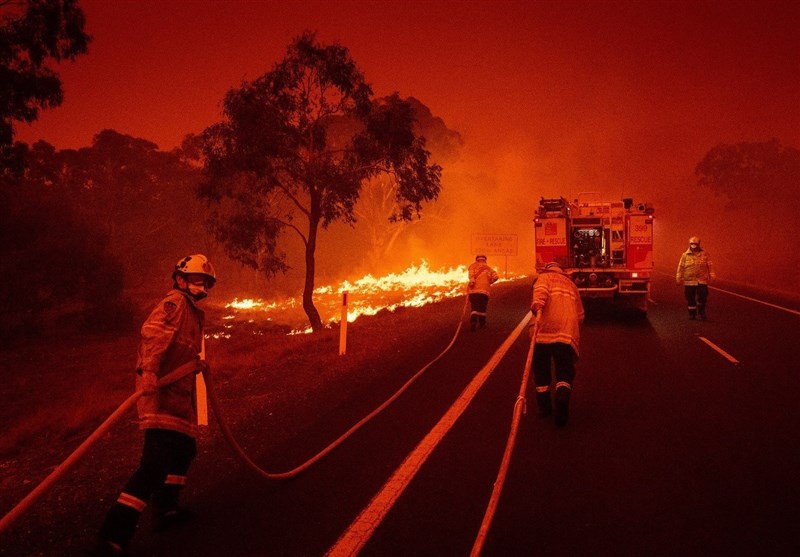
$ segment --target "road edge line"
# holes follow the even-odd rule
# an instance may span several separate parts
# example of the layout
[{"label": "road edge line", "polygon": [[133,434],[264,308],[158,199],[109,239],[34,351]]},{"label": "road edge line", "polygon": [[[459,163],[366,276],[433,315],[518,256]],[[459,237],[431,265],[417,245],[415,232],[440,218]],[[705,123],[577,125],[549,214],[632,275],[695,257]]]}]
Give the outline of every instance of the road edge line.
[{"label": "road edge line", "polygon": [[471,402],[477,393],[516,340],[531,318],[529,311],[483,368],[476,375],[438,422],[408,456],[374,497],[328,551],[325,557],[337,557],[356,556],[364,546],[427,459]]}]

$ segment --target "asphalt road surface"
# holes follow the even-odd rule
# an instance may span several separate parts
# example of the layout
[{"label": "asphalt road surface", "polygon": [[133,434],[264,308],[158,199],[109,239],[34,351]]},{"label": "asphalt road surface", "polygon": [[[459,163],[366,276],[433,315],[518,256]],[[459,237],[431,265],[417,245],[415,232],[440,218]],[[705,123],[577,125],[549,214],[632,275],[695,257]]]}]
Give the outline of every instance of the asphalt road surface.
[{"label": "asphalt road surface", "polygon": [[[588,304],[569,425],[557,429],[552,420],[537,417],[531,388],[527,414],[522,417],[505,484],[481,554],[485,556],[800,556],[800,359],[797,348],[800,313],[714,289],[710,295],[707,322],[689,321],[681,291],[667,275],[656,276],[647,320],[602,304]],[[204,489],[189,495],[197,518],[167,534],[153,534],[143,525],[135,541],[136,555],[161,556],[438,556],[470,556],[488,504],[509,434],[529,344],[524,321],[531,296],[529,282],[498,286],[489,306],[489,328],[476,332],[462,331],[452,347],[402,397],[322,461],[291,481],[265,482],[241,468],[203,482]],[[322,409],[308,431],[270,452],[285,459],[285,470],[308,458],[374,407],[361,393],[345,407]],[[409,360],[426,361],[432,357],[409,345]],[[192,474],[204,474],[202,457]],[[381,403],[385,392],[371,397]]]},{"label": "asphalt road surface", "polygon": [[[569,423],[563,430],[536,416],[533,398],[529,396],[529,411],[522,419],[504,488],[482,552],[484,556],[595,555],[800,555],[800,370],[797,346],[799,315],[716,289],[711,291],[707,322],[688,321],[681,291],[668,276],[657,276],[649,316],[643,320],[600,304],[589,304]],[[510,336],[526,315],[531,285],[522,283],[500,290],[490,303],[489,329],[473,333],[463,331],[450,351],[392,406],[317,466],[291,481],[269,486],[246,474],[220,479],[215,492],[202,495],[199,521],[159,540],[145,539],[147,550],[156,555],[310,556],[358,554],[364,556],[469,556],[481,525],[507,441],[528,348],[527,328],[516,338]],[[454,420],[452,407],[480,373],[487,375],[472,400]],[[504,357],[492,362],[503,342],[509,345]],[[309,431],[309,452],[321,442]]]}]

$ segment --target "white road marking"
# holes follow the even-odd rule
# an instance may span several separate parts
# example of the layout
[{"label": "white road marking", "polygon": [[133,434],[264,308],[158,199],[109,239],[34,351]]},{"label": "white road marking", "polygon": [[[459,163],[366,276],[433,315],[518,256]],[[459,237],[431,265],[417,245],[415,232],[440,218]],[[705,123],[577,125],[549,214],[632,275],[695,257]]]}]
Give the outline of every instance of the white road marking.
[{"label": "white road marking", "polygon": [[486,380],[505,355],[529,321],[532,316],[529,311],[526,315],[483,368],[478,373],[440,420],[398,468],[375,496],[326,554],[327,557],[336,557],[355,556],[361,550],[397,500],[438,444],[471,402]]},{"label": "white road marking", "polygon": [[[718,291],[750,301],[771,307],[797,315],[800,315],[800,311],[774,304],[733,292],[717,287],[709,286],[709,289]],[[671,277],[675,275],[661,271],[654,271],[658,274]]]},{"label": "white road marking", "polygon": [[699,335],[700,340],[701,340],[731,362],[736,364],[740,362],[732,356],[727,352],[706,338]]},{"label": "white road marking", "polygon": [[751,301],[765,305],[771,307],[797,315],[800,315],[800,311],[795,310],[767,302],[754,298],[735,293],[730,291],[715,287],[709,286],[710,289],[715,290],[722,292]]}]

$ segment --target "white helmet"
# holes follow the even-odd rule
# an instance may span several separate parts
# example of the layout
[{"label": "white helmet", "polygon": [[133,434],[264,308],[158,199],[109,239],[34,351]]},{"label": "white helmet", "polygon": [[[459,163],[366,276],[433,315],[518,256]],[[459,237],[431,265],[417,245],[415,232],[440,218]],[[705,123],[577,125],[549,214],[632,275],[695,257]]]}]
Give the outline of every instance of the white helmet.
[{"label": "white helmet", "polygon": [[559,263],[555,261],[551,261],[546,264],[543,269],[545,271],[555,270],[556,271],[562,271],[562,267]]},{"label": "white helmet", "polygon": [[179,273],[184,275],[193,274],[197,274],[204,275],[208,280],[208,289],[212,288],[216,282],[216,278],[214,269],[207,257],[201,254],[194,254],[185,257],[177,262],[172,277],[174,278]]}]

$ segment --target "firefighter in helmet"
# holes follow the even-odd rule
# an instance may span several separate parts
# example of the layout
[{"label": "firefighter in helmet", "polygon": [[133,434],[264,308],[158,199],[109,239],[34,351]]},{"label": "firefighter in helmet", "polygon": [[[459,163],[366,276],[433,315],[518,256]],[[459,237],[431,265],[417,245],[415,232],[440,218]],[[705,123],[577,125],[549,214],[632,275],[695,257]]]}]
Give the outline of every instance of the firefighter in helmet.
[{"label": "firefighter in helmet", "polygon": [[490,294],[490,286],[499,279],[498,274],[493,268],[489,266],[485,255],[477,255],[474,262],[468,267],[468,296],[471,306],[471,314],[470,318],[471,326],[471,331],[475,331],[478,326],[482,329],[486,326],[487,311]]},{"label": "firefighter in helmet", "polygon": [[676,282],[678,286],[683,286],[688,309],[689,319],[694,320],[698,315],[701,320],[706,320],[706,307],[708,296],[708,285],[714,281],[716,276],[709,253],[701,247],[701,241],[699,237],[693,235],[689,240],[688,249],[681,255],[676,274]]},{"label": "firefighter in helmet", "polygon": [[[136,372],[136,388],[144,393],[137,404],[140,429],[144,429],[144,442],[139,467],[130,478],[106,516],[99,533],[100,540],[94,555],[121,555],[131,541],[141,514],[148,503],[152,501],[154,529],[160,530],[188,518],[190,513],[178,505],[178,496],[186,481],[186,475],[196,454],[197,419],[195,397],[195,374],[205,370],[205,362],[199,359],[203,340],[204,312],[196,306],[216,283],[216,274],[207,257],[201,254],[194,254],[179,260],[172,271],[173,287],[151,312],[142,327]],[[158,380],[180,368],[186,373],[170,384],[159,385]]]},{"label": "firefighter in helmet", "polygon": [[531,306],[531,311],[534,317],[529,328],[529,333],[535,343],[532,363],[537,404],[540,416],[545,417],[551,415],[553,411],[552,405],[551,384],[553,380],[551,365],[555,368],[555,423],[559,428],[567,424],[569,404],[576,372],[575,362],[579,355],[580,327],[584,319],[584,309],[577,286],[565,273],[558,262],[549,262],[541,270],[534,283]]}]

